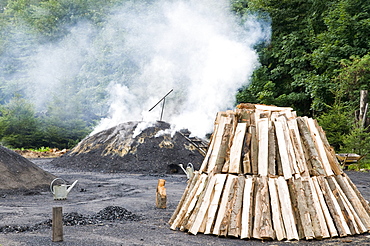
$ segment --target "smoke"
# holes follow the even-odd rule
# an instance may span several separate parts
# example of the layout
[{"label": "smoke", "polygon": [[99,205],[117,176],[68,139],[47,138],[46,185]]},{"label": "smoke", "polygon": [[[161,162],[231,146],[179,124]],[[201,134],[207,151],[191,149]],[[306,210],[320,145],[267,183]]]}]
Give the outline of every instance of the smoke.
[{"label": "smoke", "polygon": [[[118,28],[127,32],[125,38],[125,53],[135,64],[137,68],[129,83],[117,81],[114,84],[115,89],[111,91],[111,104],[109,117],[103,119],[93,133],[97,132],[125,121],[141,119],[147,121],[159,120],[164,105],[164,111],[163,120],[172,124],[176,129],[187,128],[195,135],[202,136],[211,131],[216,112],[234,107],[236,90],[246,84],[252,73],[258,64],[258,58],[253,46],[269,37],[269,29],[255,19],[251,18],[245,22],[245,26],[240,26],[236,17],[230,12],[227,1],[183,1],[159,1],[147,6],[126,6],[113,16],[109,24]],[[165,105],[159,104],[152,112],[147,111],[153,106],[171,89],[175,91],[166,97]]]},{"label": "smoke", "polygon": [[[102,27],[98,28],[86,22],[82,22],[72,28],[67,36],[57,43],[39,45],[31,56],[21,77],[28,79],[29,85],[26,89],[28,97],[36,104],[38,111],[42,111],[51,99],[57,97],[63,98],[68,103],[87,105],[90,111],[103,117],[92,134],[124,122],[142,120],[148,122],[159,120],[164,105],[163,120],[168,122],[176,129],[187,128],[194,134],[201,137],[212,131],[213,123],[216,113],[234,107],[237,90],[248,83],[253,70],[258,66],[258,58],[253,46],[269,39],[270,34],[269,23],[260,22],[252,16],[241,25],[239,19],[229,10],[229,1],[193,0],[156,0],[154,1],[129,1],[112,13]],[[150,112],[148,110],[172,89],[174,90],[165,98],[165,104],[161,103]]]}]

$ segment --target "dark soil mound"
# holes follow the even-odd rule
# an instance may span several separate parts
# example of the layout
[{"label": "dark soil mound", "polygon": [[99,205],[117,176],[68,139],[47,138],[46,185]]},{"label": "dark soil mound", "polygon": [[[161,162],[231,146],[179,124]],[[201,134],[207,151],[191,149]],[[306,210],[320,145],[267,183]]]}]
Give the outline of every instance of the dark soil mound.
[{"label": "dark soil mound", "polygon": [[189,162],[193,164],[195,169],[199,169],[204,157],[201,153],[189,140],[186,136],[189,133],[176,132],[173,136],[165,132],[170,128],[170,124],[158,121],[150,124],[146,122],[128,122],[90,136],[81,141],[78,145],[65,155],[52,161],[51,164],[58,167],[62,167],[77,170],[91,171],[112,172],[151,173],[171,173],[182,172],[178,166],[181,162],[185,167]]},{"label": "dark soil mound", "polygon": [[51,182],[55,177],[51,174],[43,170],[30,161],[15,152],[4,147],[0,145],[0,189],[2,193],[6,192],[27,191],[36,189],[40,189],[44,190],[48,188]]}]

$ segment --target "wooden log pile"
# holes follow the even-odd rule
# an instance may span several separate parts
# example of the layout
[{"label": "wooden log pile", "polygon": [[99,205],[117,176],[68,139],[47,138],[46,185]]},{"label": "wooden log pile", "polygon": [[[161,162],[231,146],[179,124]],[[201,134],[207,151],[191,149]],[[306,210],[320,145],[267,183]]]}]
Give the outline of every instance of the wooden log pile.
[{"label": "wooden log pile", "polygon": [[341,169],[334,152],[327,140],[324,132],[314,119],[306,117],[297,117],[293,109],[265,105],[239,104],[235,110],[217,113],[214,130],[207,153],[201,167],[188,182],[186,189],[176,209],[169,222],[173,230],[187,231],[192,234],[202,233],[222,236],[237,237],[242,239],[281,240],[319,239],[365,233],[370,230],[370,209],[368,204],[348,177]]}]

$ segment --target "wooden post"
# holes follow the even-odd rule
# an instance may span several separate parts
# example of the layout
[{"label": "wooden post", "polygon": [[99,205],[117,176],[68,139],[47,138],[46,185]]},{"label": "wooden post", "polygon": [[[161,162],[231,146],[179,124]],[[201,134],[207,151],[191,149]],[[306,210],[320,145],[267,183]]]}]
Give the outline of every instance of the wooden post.
[{"label": "wooden post", "polygon": [[52,212],[52,241],[55,242],[59,242],[63,241],[63,222],[62,207],[53,207]]},{"label": "wooden post", "polygon": [[158,208],[162,208],[162,209],[166,208],[167,198],[165,184],[165,180],[163,179],[159,179],[156,191],[156,207]]},{"label": "wooden post", "polygon": [[359,120],[363,120],[364,119],[364,115],[367,102],[368,98],[368,91],[366,90],[361,90],[360,93],[360,105]]}]

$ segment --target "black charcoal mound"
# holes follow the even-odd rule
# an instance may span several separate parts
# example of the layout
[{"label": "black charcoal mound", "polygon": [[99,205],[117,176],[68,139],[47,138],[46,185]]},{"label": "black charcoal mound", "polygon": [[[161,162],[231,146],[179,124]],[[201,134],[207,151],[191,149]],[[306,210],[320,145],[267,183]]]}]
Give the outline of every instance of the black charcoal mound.
[{"label": "black charcoal mound", "polygon": [[137,121],[124,123],[85,138],[69,152],[63,156],[52,161],[51,164],[57,167],[67,168],[79,171],[106,172],[121,172],[151,174],[156,173],[183,173],[177,164],[184,164],[185,168],[188,163],[192,163],[195,169],[199,169],[204,157],[198,149],[181,133],[177,132],[172,136],[168,132],[170,128],[170,124],[160,121],[150,123]]}]

